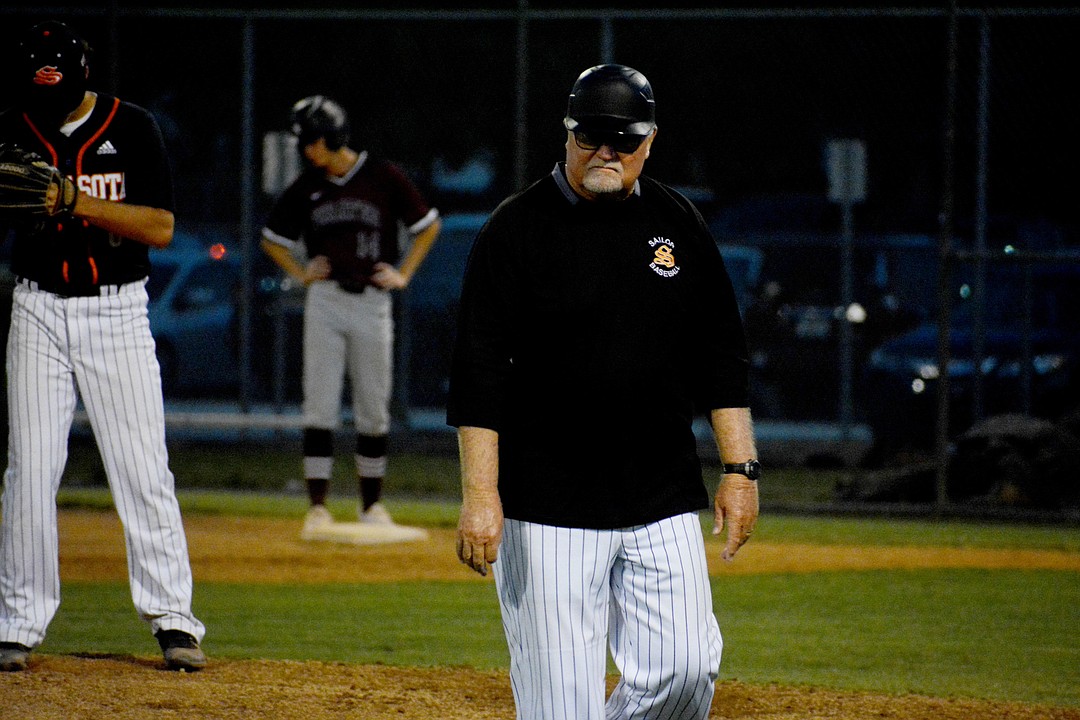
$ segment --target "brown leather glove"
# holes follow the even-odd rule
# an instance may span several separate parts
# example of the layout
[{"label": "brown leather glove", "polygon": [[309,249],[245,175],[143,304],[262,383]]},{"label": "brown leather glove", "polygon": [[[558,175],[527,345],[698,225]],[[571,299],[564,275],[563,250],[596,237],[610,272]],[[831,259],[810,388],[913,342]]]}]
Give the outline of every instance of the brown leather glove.
[{"label": "brown leather glove", "polygon": [[56,168],[48,164],[37,154],[12,144],[2,144],[0,148],[0,216],[11,219],[39,220],[48,217],[70,213],[74,208],[78,195],[75,185]]}]

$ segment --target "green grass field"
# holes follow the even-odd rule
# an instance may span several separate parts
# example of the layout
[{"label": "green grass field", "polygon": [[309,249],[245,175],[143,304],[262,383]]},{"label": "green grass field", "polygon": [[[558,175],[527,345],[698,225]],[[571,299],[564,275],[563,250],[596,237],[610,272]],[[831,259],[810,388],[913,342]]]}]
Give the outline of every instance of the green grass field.
[{"label": "green grass field", "polygon": [[[755,683],[805,684],[830,688],[1016,701],[1080,707],[1080,573],[1042,570],[887,570],[722,576],[713,579],[714,601],[726,642],[721,678]],[[484,583],[445,582],[366,585],[280,586],[204,583],[196,588],[196,612],[211,629],[205,647],[216,658],[270,658],[368,663],[506,668],[507,660],[493,587]],[[1080,553],[1080,527],[967,521],[865,519],[763,514],[754,537],[755,542],[877,546],[1024,548]],[[63,603],[41,653],[156,653],[156,646],[133,612],[125,583],[65,583]],[[173,454],[184,513],[251,514],[300,517],[306,502],[300,494],[282,490],[233,492],[205,479],[221,472],[233,478],[261,471],[263,482],[279,465],[225,469],[206,460],[201,469]],[[393,460],[398,484],[387,500],[400,522],[450,528],[456,523],[456,464],[449,458],[412,457]],[[60,491],[61,506],[111,507],[109,496],[101,487],[74,487]],[[352,506],[351,487],[341,482],[332,506],[346,513]]]}]

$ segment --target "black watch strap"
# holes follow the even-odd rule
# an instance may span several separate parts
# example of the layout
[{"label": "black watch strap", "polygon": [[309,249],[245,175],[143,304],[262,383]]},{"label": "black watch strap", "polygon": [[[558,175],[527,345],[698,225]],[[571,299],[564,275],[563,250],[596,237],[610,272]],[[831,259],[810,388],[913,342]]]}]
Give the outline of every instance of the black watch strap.
[{"label": "black watch strap", "polygon": [[723,463],[723,470],[724,474],[740,474],[745,476],[752,480],[758,480],[761,475],[761,465],[759,461],[752,459],[742,463]]}]

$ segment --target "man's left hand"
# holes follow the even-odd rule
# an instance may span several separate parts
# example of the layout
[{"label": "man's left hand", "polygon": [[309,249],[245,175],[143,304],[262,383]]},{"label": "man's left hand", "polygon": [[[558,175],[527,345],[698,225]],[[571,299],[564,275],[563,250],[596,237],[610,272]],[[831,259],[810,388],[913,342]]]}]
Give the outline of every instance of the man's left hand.
[{"label": "man's left hand", "polygon": [[723,560],[732,560],[739,549],[747,542],[755,527],[759,511],[758,482],[736,475],[725,475],[718,486],[714,500],[714,522],[713,535],[719,535],[727,525],[727,541],[721,556]]}]

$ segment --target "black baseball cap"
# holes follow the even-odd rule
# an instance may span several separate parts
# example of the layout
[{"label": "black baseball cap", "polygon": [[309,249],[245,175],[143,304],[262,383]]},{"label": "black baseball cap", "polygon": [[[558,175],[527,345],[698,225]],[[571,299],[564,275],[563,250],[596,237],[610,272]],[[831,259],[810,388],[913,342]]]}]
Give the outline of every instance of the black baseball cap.
[{"label": "black baseball cap", "polygon": [[18,63],[18,85],[24,105],[27,110],[60,117],[65,116],[77,107],[82,100],[87,86],[87,71],[90,49],[89,44],[66,24],[56,21],[47,21],[31,27],[19,44]]},{"label": "black baseball cap", "polygon": [[589,68],[579,75],[569,95],[564,125],[568,130],[601,133],[643,136],[649,134],[655,127],[655,103],[651,85],[644,75],[635,69],[619,64],[603,64]]}]

